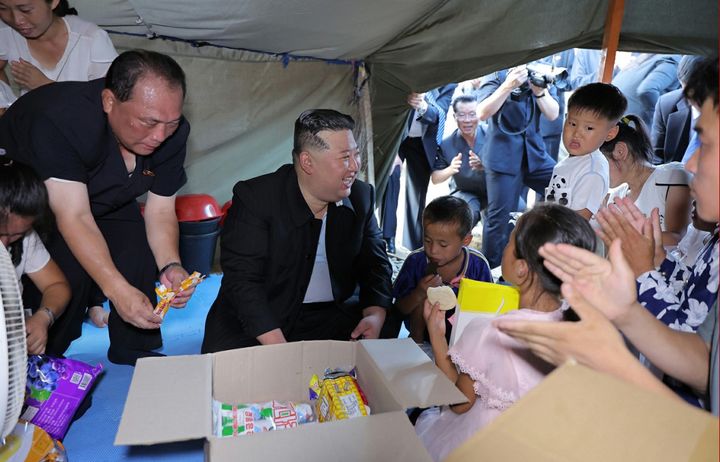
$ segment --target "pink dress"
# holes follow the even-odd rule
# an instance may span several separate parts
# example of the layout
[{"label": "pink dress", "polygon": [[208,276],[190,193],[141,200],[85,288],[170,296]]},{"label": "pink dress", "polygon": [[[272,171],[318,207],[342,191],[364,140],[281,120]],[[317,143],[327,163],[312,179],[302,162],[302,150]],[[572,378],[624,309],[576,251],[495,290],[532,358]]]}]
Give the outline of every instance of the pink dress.
[{"label": "pink dress", "polygon": [[[542,380],[554,367],[534,355],[521,343],[494,328],[491,323],[494,318],[477,318],[470,322],[457,342],[449,351],[449,356],[460,372],[467,373],[473,380],[477,400],[470,410],[463,414],[456,414],[449,407],[431,408],[421,414],[416,423],[416,432],[430,454],[435,461],[441,461],[475,433],[489,423]],[[565,305],[553,312],[541,312],[530,309],[522,309],[502,315],[504,319],[543,321],[560,321]]]}]

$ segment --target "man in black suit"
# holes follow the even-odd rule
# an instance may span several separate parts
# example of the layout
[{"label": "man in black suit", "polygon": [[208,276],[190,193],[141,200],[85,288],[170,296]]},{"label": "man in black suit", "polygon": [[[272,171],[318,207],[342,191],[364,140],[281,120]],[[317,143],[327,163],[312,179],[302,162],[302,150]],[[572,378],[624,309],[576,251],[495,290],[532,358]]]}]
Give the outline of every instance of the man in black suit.
[{"label": "man in black suit", "polygon": [[655,162],[660,163],[666,163],[674,161],[682,161],[689,143],[692,123],[692,113],[691,106],[683,96],[683,91],[687,78],[700,58],[696,56],[685,56],[680,60],[677,73],[682,88],[666,93],[660,97],[655,107],[651,137],[655,155]]},{"label": "man in black suit", "polygon": [[[403,244],[409,251],[422,247],[422,213],[424,209],[430,177],[443,136],[446,116],[457,84],[452,83],[432,90],[426,93],[410,93],[407,98],[408,105],[413,109],[409,114],[406,135],[399,148],[398,154],[401,161],[405,161],[407,172],[405,214]],[[396,249],[392,238],[395,234],[396,221],[390,216],[397,213],[400,178],[399,169],[394,168],[383,202],[383,231],[388,245],[388,249],[392,254]]]},{"label": "man in black suit", "polygon": [[351,117],[332,110],[318,109],[303,112],[295,122],[293,165],[284,165],[273,173],[237,183],[221,238],[221,265],[224,273],[219,294],[207,316],[202,352],[212,352],[261,344],[270,344],[301,340],[377,338],[391,302],[391,269],[374,213],[374,188],[356,178],[360,164],[360,155],[352,131],[355,123]]}]

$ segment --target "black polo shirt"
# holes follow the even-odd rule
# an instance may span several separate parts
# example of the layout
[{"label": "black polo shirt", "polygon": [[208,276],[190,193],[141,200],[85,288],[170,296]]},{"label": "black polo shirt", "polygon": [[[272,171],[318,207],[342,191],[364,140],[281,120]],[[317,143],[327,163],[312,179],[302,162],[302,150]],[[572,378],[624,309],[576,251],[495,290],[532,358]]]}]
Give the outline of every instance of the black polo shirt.
[{"label": "black polo shirt", "polygon": [[88,82],[63,82],[48,84],[32,91],[17,100],[0,119],[0,145],[12,159],[32,166],[44,180],[53,177],[87,184],[93,216],[103,216],[134,202],[137,197],[148,191],[163,196],[174,195],[187,180],[183,166],[186,153],[186,145],[190,127],[184,117],[177,130],[151,156],[137,156],[136,171],[128,175],[116,140],[102,107],[101,95],[104,85],[103,78]]}]

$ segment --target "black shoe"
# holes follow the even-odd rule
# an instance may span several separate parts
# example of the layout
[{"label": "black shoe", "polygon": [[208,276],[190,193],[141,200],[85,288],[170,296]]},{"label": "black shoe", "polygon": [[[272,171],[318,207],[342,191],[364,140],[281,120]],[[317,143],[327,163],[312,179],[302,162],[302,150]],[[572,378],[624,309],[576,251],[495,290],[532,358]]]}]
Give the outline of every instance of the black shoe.
[{"label": "black shoe", "polygon": [[116,347],[110,346],[107,353],[108,360],[114,364],[135,366],[138,359],[145,357],[164,357],[164,354],[152,351],[128,349],[129,348]]},{"label": "black shoe", "polygon": [[384,239],[386,243],[386,248],[387,252],[391,254],[395,254],[396,250],[394,239],[395,238],[391,237],[389,238],[384,238]]}]

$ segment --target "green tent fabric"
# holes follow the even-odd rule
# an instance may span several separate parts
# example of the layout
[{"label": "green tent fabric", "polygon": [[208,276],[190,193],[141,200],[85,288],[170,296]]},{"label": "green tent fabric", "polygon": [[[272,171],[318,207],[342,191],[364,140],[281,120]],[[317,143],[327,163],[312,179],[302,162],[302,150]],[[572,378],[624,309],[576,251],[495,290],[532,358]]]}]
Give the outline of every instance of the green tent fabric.
[{"label": "green tent fabric", "polygon": [[[176,57],[188,74],[189,90],[186,113],[192,125],[187,163],[189,181],[183,192],[210,192],[221,201],[230,198],[232,185],[238,180],[265,173],[290,160],[292,122],[301,110],[313,107],[331,107],[351,113],[359,122],[360,145],[373,149],[375,182],[381,192],[398,146],[408,111],[405,101],[408,92],[427,90],[442,84],[471,78],[573,47],[600,47],[608,2],[595,0],[340,0],[202,0],[70,0],[81,16],[107,29],[119,50],[135,47],[155,49]],[[712,0],[626,0],[620,48],[624,50],[703,54],[718,53],[718,4]],[[372,117],[366,117],[357,102],[356,70],[358,62],[365,62],[370,74],[369,84]]]}]

